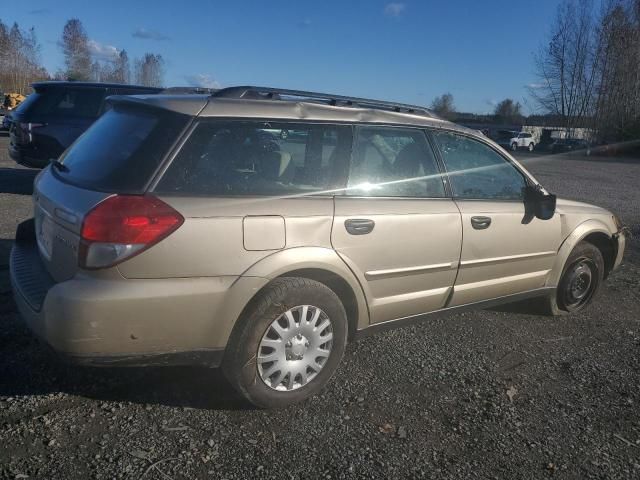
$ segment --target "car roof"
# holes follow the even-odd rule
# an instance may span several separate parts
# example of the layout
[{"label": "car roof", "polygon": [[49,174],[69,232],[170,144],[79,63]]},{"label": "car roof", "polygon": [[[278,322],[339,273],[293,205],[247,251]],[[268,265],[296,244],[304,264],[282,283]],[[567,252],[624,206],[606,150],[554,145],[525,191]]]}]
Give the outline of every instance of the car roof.
[{"label": "car roof", "polygon": [[56,87],[56,88],[67,87],[98,88],[123,89],[135,89],[158,92],[162,91],[162,88],[138,85],[117,83],[92,82],[72,81],[44,81],[31,84],[34,89],[42,89]]},{"label": "car roof", "polygon": [[214,95],[191,94],[173,95],[160,94],[158,95],[132,95],[124,96],[118,95],[108,97],[108,101],[113,104],[124,103],[135,104],[172,111],[192,116],[207,118],[226,118],[295,120],[325,122],[366,123],[431,127],[438,128],[445,128],[470,134],[474,136],[484,136],[473,130],[434,116],[416,113],[409,113],[355,105],[333,105],[309,100],[235,98],[218,97]]}]

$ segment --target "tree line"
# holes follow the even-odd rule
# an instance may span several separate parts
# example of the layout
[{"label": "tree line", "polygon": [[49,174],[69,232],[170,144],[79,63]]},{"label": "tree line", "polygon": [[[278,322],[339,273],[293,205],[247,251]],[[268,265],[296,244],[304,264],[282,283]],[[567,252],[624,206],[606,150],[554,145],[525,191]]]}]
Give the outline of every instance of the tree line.
[{"label": "tree line", "polygon": [[92,55],[90,40],[80,20],[75,18],[67,21],[64,27],[60,44],[65,58],[65,69],[57,73],[56,77],[74,80],[125,83],[133,82],[141,85],[159,87],[163,85],[164,73],[164,58],[159,54],[147,53],[134,61],[133,73],[127,52],[123,49],[100,58]]},{"label": "tree line", "polygon": [[30,85],[34,82],[49,79],[125,83],[135,83],[147,86],[162,86],[164,82],[165,62],[160,54],[146,53],[141,57],[134,60],[132,65],[126,50],[111,49],[105,54],[98,54],[84,27],[79,19],[74,18],[67,21],[63,29],[61,37],[58,43],[64,55],[64,67],[51,75],[42,65],[40,55],[40,47],[34,27],[24,31],[16,22],[10,27],[0,19],[0,92],[12,92],[26,94],[31,91]]},{"label": "tree line", "polygon": [[542,46],[535,56],[535,71],[539,81],[529,91],[543,112],[557,116],[567,130],[583,125],[592,127],[601,141],[613,142],[640,139],[640,0],[604,0],[597,6],[590,0],[564,0],[559,7],[546,44]]},{"label": "tree line", "polygon": [[[493,122],[500,124],[510,124],[522,122],[525,118],[522,112],[522,105],[518,102],[510,98],[506,98],[495,105],[493,112]],[[453,120],[460,115],[456,110],[454,102],[454,96],[450,93],[446,93],[434,98],[431,104],[431,110],[443,118]]]},{"label": "tree line", "polygon": [[0,20],[0,92],[4,91],[25,94],[30,91],[30,84],[34,81],[48,78],[48,74],[39,61],[39,45],[34,28],[22,30],[16,22],[10,27]]}]

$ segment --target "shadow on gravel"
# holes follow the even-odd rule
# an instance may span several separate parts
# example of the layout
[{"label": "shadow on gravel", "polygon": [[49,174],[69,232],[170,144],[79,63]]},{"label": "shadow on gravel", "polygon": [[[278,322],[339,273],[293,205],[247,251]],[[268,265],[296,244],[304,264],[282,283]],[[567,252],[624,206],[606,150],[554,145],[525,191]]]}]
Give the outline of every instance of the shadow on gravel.
[{"label": "shadow on gravel", "polygon": [[9,254],[14,239],[0,239],[0,396],[11,397],[30,395],[42,395],[61,392],[102,401],[129,402],[146,405],[150,404],[199,409],[243,410],[253,408],[238,396],[219,369],[180,367],[110,368],[81,367],[65,363],[47,346],[36,339],[19,318],[13,298],[9,280]]},{"label": "shadow on gravel", "polygon": [[13,244],[13,239],[0,239],[0,272],[4,269],[8,269],[10,251]]},{"label": "shadow on gravel", "polygon": [[46,346],[34,339],[26,329],[20,325],[20,334],[11,336],[14,343],[11,347],[3,347],[0,352],[0,396],[11,397],[30,395],[44,395],[61,392],[100,401],[121,402],[149,405],[158,405],[197,409],[220,410],[245,410],[253,408],[238,396],[219,369],[181,367],[135,368],[101,368],[81,367],[64,363]]},{"label": "shadow on gravel", "polygon": [[35,177],[39,172],[39,170],[30,169],[6,168],[0,168],[0,193],[4,193],[26,195],[31,195],[33,192],[33,184]]},{"label": "shadow on gravel", "polygon": [[546,316],[550,316],[541,309],[539,304],[534,303],[529,300],[524,301],[502,305],[486,309],[488,311],[521,314],[527,315]]}]

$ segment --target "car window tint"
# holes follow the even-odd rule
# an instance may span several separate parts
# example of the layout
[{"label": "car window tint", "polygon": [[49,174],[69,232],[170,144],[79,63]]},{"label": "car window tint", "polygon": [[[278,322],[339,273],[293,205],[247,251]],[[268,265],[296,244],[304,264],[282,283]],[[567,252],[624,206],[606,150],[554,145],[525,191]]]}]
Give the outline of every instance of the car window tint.
[{"label": "car window tint", "polygon": [[82,187],[113,192],[136,192],[142,190],[150,180],[168,150],[187,123],[188,117],[173,113],[158,111],[149,111],[116,107],[103,115],[61,156],[61,160],[69,171],[55,171],[64,180]]},{"label": "car window tint", "polygon": [[37,100],[33,105],[30,111],[31,115],[51,118],[54,117],[74,117],[87,118],[96,117],[98,114],[105,95],[105,89],[77,88],[53,88],[40,92]]},{"label": "car window tint", "polygon": [[447,132],[433,132],[439,147],[452,185],[454,196],[458,198],[479,199],[501,199],[505,200],[522,199],[525,180],[522,174],[504,158],[488,146],[482,143],[467,137]]},{"label": "car window tint", "polygon": [[351,146],[351,128],[347,126],[302,124],[269,122],[202,122],[195,129],[158,184],[156,192],[207,195],[275,195],[319,193],[341,185]]},{"label": "car window tint", "polygon": [[440,198],[445,196],[444,185],[432,150],[423,131],[416,129],[410,129],[386,127],[360,127],[357,132],[346,194],[361,196],[387,196]]}]

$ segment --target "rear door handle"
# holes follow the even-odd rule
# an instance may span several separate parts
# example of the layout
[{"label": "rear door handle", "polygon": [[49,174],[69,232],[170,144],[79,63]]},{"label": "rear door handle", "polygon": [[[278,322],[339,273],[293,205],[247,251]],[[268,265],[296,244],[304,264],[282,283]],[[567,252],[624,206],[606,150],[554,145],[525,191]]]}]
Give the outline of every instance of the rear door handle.
[{"label": "rear door handle", "polygon": [[490,226],[491,222],[491,218],[490,217],[482,216],[473,216],[475,217],[471,217],[471,223],[474,229],[483,230],[481,229],[486,229]]},{"label": "rear door handle", "polygon": [[344,222],[346,230],[349,234],[354,235],[362,235],[370,233],[374,229],[375,223],[373,220],[367,219],[348,219]]}]

